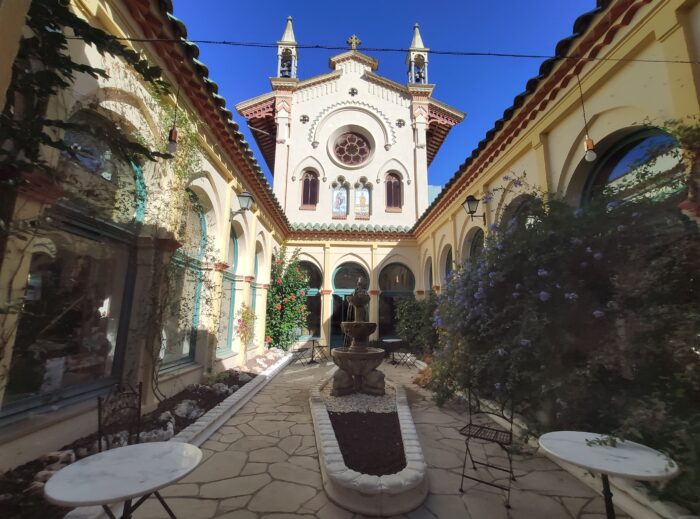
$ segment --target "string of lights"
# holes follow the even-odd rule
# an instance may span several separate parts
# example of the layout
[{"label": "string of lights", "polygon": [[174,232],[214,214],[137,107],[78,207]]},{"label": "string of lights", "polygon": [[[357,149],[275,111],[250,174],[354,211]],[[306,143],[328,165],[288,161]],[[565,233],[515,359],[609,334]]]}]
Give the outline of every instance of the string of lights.
[{"label": "string of lights", "polygon": [[[700,64],[699,60],[689,60],[653,58],[623,58],[601,57],[590,57],[566,55],[560,56],[545,54],[511,53],[506,52],[439,50],[430,49],[430,55],[438,55],[468,57],[506,58],[525,59],[566,59],[580,61],[597,61],[643,63],[689,64],[696,65]],[[250,48],[277,48],[279,43],[253,42],[222,40],[192,40],[161,38],[140,38],[118,37],[117,40],[138,43],[191,43],[201,45],[215,45]],[[297,49],[320,50],[349,50],[347,46],[314,44],[296,44]],[[385,53],[406,53],[410,50],[406,48],[376,47],[363,47],[362,50],[366,52]],[[82,38],[67,35],[67,39],[80,39]]]}]

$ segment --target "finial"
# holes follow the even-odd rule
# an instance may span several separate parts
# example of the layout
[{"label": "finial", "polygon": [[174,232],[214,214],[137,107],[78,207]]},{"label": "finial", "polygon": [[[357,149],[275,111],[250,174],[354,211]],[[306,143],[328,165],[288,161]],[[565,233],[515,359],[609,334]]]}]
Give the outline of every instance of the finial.
[{"label": "finial", "polygon": [[288,16],[287,19],[284,32],[280,41],[286,43],[296,43],[293,29],[292,20],[292,16]]},{"label": "finial", "polygon": [[361,43],[360,39],[354,34],[345,42],[349,45],[350,45],[352,50],[356,50],[357,46],[359,46]]}]

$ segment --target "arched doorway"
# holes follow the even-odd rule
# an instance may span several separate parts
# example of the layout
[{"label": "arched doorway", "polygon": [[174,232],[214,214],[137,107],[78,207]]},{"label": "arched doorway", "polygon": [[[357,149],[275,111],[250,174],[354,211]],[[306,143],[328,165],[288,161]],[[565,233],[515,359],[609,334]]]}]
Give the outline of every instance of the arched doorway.
[{"label": "arched doorway", "polygon": [[322,301],[320,291],[322,284],[322,275],[321,271],[314,263],[307,261],[300,261],[299,266],[302,272],[306,275],[308,282],[306,290],[306,303],[308,314],[306,326],[301,328],[299,339],[320,338],[321,330]]},{"label": "arched doorway", "polygon": [[378,320],[379,334],[380,338],[387,337],[393,337],[396,335],[395,324],[395,311],[398,301],[402,298],[414,298],[415,277],[409,268],[400,263],[392,263],[385,266],[380,273],[379,278],[379,287],[381,291],[379,301],[379,316]]},{"label": "arched doorway", "polygon": [[342,346],[344,341],[344,335],[339,324],[347,318],[348,305],[347,298],[357,286],[358,280],[360,280],[366,289],[369,285],[369,276],[366,270],[359,263],[347,262],[340,265],[333,274],[333,306],[331,320],[331,336],[330,340],[331,348],[335,347]]},{"label": "arched doorway", "polygon": [[482,228],[477,227],[469,231],[463,245],[462,254],[463,261],[469,261],[474,262],[481,253],[484,247],[485,239],[485,234]]}]

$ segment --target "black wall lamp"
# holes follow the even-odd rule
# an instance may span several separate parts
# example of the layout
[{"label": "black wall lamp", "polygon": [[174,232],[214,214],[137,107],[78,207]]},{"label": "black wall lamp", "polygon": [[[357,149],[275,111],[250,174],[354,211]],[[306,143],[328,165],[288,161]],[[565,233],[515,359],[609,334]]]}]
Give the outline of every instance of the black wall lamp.
[{"label": "black wall lamp", "polygon": [[464,209],[473,221],[476,218],[482,218],[485,225],[485,212],[480,215],[474,215],[477,211],[479,204],[481,200],[477,198],[470,194],[465,200],[462,205]]},{"label": "black wall lamp", "polygon": [[231,221],[236,215],[244,213],[246,211],[251,210],[254,202],[253,196],[249,192],[245,191],[237,195],[239,203],[240,209],[235,211],[231,208],[230,217]]}]

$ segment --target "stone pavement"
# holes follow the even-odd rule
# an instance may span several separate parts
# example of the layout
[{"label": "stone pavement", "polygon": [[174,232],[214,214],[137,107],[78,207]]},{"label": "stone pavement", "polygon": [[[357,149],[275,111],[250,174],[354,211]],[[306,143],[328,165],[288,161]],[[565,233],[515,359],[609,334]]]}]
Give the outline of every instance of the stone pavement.
[{"label": "stone pavement", "polygon": [[[188,519],[275,519],[308,518],[347,519],[364,517],[341,509],[328,500],[323,489],[308,401],[310,389],[333,365],[305,366],[293,364],[281,372],[202,446],[204,456],[202,464],[184,480],[161,491],[178,517]],[[586,486],[545,458],[537,455],[517,455],[514,464],[518,480],[513,485],[510,512],[503,506],[503,494],[500,490],[465,479],[465,494],[459,494],[460,476],[464,453],[464,442],[457,432],[466,418],[458,409],[437,408],[428,392],[410,383],[417,372],[416,368],[396,367],[385,363],[382,368],[389,379],[406,385],[415,422],[429,469],[430,492],[424,504],[413,512],[397,517],[412,519],[455,518],[480,519],[605,519],[603,500]],[[151,497],[135,514],[136,519],[168,518],[159,503]],[[505,461],[497,446],[484,444],[475,446],[479,455],[500,463]],[[491,469],[479,468],[479,474],[488,477]],[[497,471],[492,478],[504,478]],[[628,517],[618,511],[618,518]]]}]

